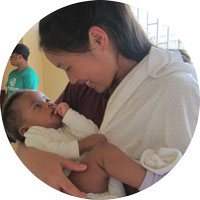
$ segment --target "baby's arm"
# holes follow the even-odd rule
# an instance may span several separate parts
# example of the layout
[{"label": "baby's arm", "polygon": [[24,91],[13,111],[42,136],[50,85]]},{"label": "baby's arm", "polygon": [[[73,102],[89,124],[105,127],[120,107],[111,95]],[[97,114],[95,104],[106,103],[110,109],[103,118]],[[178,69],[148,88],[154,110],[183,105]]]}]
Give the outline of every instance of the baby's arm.
[{"label": "baby's arm", "polygon": [[63,123],[68,127],[68,131],[70,131],[70,132],[74,137],[78,139],[78,140],[83,139],[95,133],[98,133],[98,128],[97,126],[92,120],[88,119],[83,115],[77,112],[70,108],[66,113],[64,117],[63,118]]},{"label": "baby's arm", "polygon": [[102,134],[94,134],[92,135],[91,135],[83,139],[78,141],[79,150],[80,154],[81,154],[86,151],[90,151],[95,145],[100,144],[106,143],[107,141],[106,137]]},{"label": "baby's arm", "polygon": [[61,103],[57,105],[55,109],[54,114],[58,114],[63,118],[63,122],[68,128],[73,136],[74,136],[78,139],[82,139],[94,133],[96,133],[98,132],[98,128],[97,126],[92,120],[88,119],[83,115],[70,108],[67,103]]},{"label": "baby's arm", "polygon": [[105,136],[101,134],[93,134],[98,132],[98,127],[90,120],[86,118],[86,117],[71,109],[70,108],[67,103],[61,103],[57,105],[57,106],[54,113],[57,114],[59,114],[62,118],[63,116],[63,122],[67,125],[68,129],[72,134],[74,136],[78,139],[78,143],[79,149],[80,154],[86,151],[88,151],[92,149],[96,144],[104,143],[107,141]]}]

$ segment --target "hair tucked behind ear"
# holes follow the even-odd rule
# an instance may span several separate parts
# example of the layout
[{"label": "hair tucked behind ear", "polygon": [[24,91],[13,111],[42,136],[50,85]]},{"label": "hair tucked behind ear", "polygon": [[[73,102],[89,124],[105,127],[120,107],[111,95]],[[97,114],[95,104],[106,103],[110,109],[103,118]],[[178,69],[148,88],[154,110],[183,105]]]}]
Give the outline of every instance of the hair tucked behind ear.
[{"label": "hair tucked behind ear", "polygon": [[93,26],[98,26],[104,30],[108,35],[109,38],[115,43],[119,53],[128,58],[139,62],[141,60],[147,55],[152,45],[150,41],[147,38],[144,32],[140,26],[134,18],[134,17],[129,6],[125,4],[117,2],[100,0],[94,1],[88,1],[75,4],[62,8],[50,14],[41,20],[39,24],[40,46],[47,51],[57,51],[62,50],[70,52],[82,52],[89,51],[89,38],[88,33],[89,29]]},{"label": "hair tucked behind ear", "polygon": [[15,141],[17,140],[24,143],[25,137],[21,136],[18,131],[23,121],[22,117],[22,113],[19,110],[15,104],[15,101],[26,92],[23,89],[22,91],[18,91],[11,95],[5,104],[3,108],[2,115],[3,122],[5,130],[8,136],[9,137],[13,139]]}]

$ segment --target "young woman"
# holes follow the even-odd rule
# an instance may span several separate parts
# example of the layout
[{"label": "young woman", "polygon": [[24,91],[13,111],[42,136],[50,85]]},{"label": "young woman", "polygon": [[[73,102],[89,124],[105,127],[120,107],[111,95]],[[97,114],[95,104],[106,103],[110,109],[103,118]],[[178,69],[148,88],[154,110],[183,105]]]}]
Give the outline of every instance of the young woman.
[{"label": "young woman", "polygon": [[[99,107],[106,107],[103,119],[101,114],[100,132],[106,135],[109,142],[117,146],[130,157],[139,160],[145,150],[150,149],[156,150],[161,147],[173,148],[184,154],[191,140],[197,122],[199,106],[198,86],[195,76],[194,67],[190,64],[184,63],[180,55],[166,50],[162,50],[155,47],[149,42],[143,31],[132,15],[130,9],[127,5],[110,1],[97,0],[75,4],[61,9],[49,15],[41,20],[39,25],[40,45],[44,51],[47,58],[57,67],[65,71],[70,81],[70,85],[67,89],[66,94],[67,102],[73,109],[84,111],[80,114],[85,114],[89,113],[89,118],[94,120],[95,116]],[[18,149],[18,155],[27,167],[37,176],[42,180],[51,186],[57,189],[76,196],[83,197],[83,194],[75,187],[71,183],[62,173],[62,168],[68,168],[71,170],[84,170],[85,166],[77,164],[54,155],[43,152],[20,145]],[[146,170],[146,176],[140,183],[140,190],[150,186],[168,172],[158,173],[153,169],[151,170]],[[81,109],[83,100],[87,103],[89,111],[85,111]],[[71,84],[76,84],[77,89],[73,91],[73,87]],[[45,159],[45,164],[40,162]],[[31,156],[32,160],[27,158]],[[69,89],[72,93],[68,93]]]}]

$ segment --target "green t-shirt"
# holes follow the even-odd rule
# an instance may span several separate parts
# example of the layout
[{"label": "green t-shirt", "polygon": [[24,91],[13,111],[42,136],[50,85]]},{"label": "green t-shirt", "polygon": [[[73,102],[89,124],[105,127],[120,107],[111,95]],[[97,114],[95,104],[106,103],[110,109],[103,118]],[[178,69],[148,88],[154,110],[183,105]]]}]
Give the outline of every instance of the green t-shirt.
[{"label": "green t-shirt", "polygon": [[9,75],[8,80],[6,84],[8,91],[8,97],[13,93],[18,90],[23,89],[30,89],[37,90],[38,85],[39,83],[39,79],[36,73],[31,67],[27,67],[25,70],[21,71],[20,71],[17,69],[13,70]]}]

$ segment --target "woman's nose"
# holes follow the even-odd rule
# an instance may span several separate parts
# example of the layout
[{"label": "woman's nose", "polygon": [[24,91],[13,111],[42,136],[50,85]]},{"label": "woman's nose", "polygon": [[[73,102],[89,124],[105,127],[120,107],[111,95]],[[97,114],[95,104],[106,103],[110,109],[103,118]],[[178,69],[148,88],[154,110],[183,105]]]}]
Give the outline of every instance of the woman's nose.
[{"label": "woman's nose", "polygon": [[72,76],[67,74],[69,80],[71,84],[76,84],[78,80]]}]

